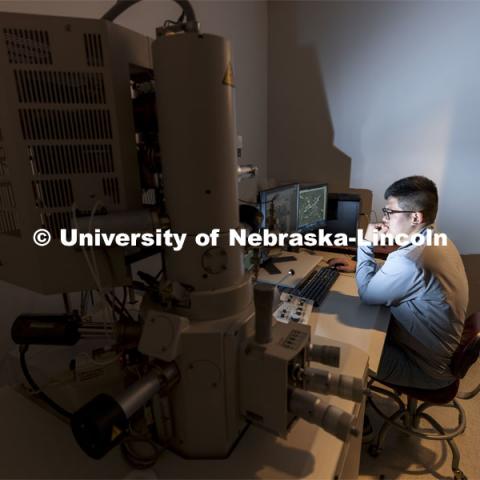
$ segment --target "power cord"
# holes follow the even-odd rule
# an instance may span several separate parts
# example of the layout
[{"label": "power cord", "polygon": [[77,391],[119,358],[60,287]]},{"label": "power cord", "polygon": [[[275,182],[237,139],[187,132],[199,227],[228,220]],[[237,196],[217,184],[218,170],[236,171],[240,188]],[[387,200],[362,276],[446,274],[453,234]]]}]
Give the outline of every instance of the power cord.
[{"label": "power cord", "polygon": [[[120,15],[126,10],[133,5],[139,2],[141,0],[117,0],[117,2],[103,15],[102,19],[107,20],[112,22]],[[179,20],[185,18],[187,22],[194,24],[198,23],[192,6],[189,0],[172,0],[176,3],[182,8],[182,14]]]},{"label": "power cord", "polygon": [[59,405],[49,397],[42,391],[38,385],[34,380],[29,371],[26,360],[26,352],[28,351],[29,345],[21,345],[19,348],[20,359],[20,363],[22,371],[28,383],[33,390],[35,395],[42,400],[58,413],[69,420],[72,418],[72,414]]}]

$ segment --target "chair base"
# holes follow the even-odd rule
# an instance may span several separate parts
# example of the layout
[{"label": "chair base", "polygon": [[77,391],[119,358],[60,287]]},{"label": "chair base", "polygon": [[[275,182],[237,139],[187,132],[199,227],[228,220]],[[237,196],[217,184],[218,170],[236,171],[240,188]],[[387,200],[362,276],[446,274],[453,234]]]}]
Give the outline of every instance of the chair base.
[{"label": "chair base", "polygon": [[[368,452],[373,457],[377,457],[381,454],[386,436],[390,429],[394,428],[410,436],[431,440],[445,440],[452,453],[452,472],[454,480],[468,480],[459,467],[460,461],[460,453],[456,444],[454,438],[464,432],[466,427],[465,413],[461,405],[454,399],[446,403],[436,403],[421,401],[407,394],[407,401],[406,405],[401,398],[402,390],[400,386],[397,393],[371,384],[379,380],[369,380],[369,390],[392,399],[399,407],[390,417],[382,412],[375,402],[371,392],[368,398],[368,403],[384,420],[376,439],[369,447]],[[433,406],[438,406],[448,408],[453,408],[458,411],[458,424],[451,432],[446,433],[443,427],[430,415],[424,411]],[[430,425],[436,433],[430,433],[419,427],[422,418]],[[396,386],[387,385],[392,388]]]}]

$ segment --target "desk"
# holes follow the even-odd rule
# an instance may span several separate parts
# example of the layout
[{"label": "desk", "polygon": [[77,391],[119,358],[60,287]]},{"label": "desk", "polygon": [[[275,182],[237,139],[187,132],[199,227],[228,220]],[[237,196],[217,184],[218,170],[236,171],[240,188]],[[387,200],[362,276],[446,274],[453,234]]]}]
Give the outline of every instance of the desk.
[{"label": "desk", "polygon": [[[353,345],[366,353],[369,358],[369,369],[372,374],[377,372],[382,353],[389,322],[390,312],[386,307],[365,305],[361,303],[359,298],[354,274],[342,272],[318,309],[313,312],[309,322],[312,327],[312,333],[332,340],[340,345],[346,343]],[[343,256],[337,253],[327,252],[319,252],[325,263],[331,258]]]},{"label": "desk", "polygon": [[[0,407],[4,434],[2,438],[2,460],[0,464],[0,478],[172,478],[303,478],[322,479],[333,478],[338,475],[342,478],[353,478],[358,471],[361,442],[361,437],[351,439],[345,444],[322,430],[302,420],[297,421],[286,439],[279,438],[254,426],[249,427],[228,460],[185,460],[167,451],[162,455],[154,468],[147,473],[133,471],[122,461],[118,447],[100,461],[95,461],[87,457],[76,445],[68,425],[9,388],[2,388],[0,392]],[[388,311],[379,307],[361,305],[356,293],[353,275],[341,275],[318,311],[311,316],[313,342],[320,344],[336,344],[342,346],[340,368],[331,370],[358,377],[365,377],[368,364],[373,372],[377,368],[388,323]],[[364,405],[333,397],[325,397],[329,402],[358,417],[357,427],[361,432]]]},{"label": "desk", "polygon": [[[340,275],[319,307],[312,312],[309,322],[312,328],[312,335],[328,338],[332,344],[341,346],[347,343],[360,349],[368,355],[369,368],[371,373],[377,372],[389,323],[390,313],[388,308],[362,304],[359,298],[354,273],[348,273],[340,272]],[[267,283],[275,283],[284,278],[289,269],[297,270],[307,275],[315,265],[326,266],[328,259],[341,257],[348,255],[317,250],[312,258],[311,251],[294,254],[288,252],[283,255],[298,256],[301,269],[296,268],[295,262],[277,263],[276,266],[281,272],[272,276],[263,271],[259,279]],[[299,279],[288,279],[282,283],[288,286]],[[307,272],[305,265],[311,267]]]}]

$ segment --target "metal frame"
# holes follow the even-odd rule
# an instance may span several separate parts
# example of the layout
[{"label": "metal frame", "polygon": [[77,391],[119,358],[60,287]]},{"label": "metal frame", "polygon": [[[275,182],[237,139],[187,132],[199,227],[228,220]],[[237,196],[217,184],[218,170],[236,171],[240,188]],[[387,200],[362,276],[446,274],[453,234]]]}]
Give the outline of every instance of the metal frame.
[{"label": "metal frame", "polygon": [[[370,393],[366,402],[384,419],[384,423],[380,429],[375,441],[369,446],[369,454],[376,458],[383,450],[383,446],[387,433],[392,427],[408,435],[423,439],[440,441],[445,440],[448,444],[452,453],[452,471],[455,480],[466,480],[467,478],[463,472],[459,469],[460,459],[460,452],[454,440],[454,438],[462,434],[466,428],[466,416],[463,408],[456,399],[444,404],[438,404],[420,401],[407,395],[407,404],[403,402],[399,393],[376,386],[372,385],[376,380],[370,379],[368,386]],[[458,425],[451,431],[447,434],[445,430],[430,414],[424,412],[432,406],[449,408],[453,408],[458,411]],[[375,402],[373,392],[388,397],[397,403],[399,408],[391,415],[386,415],[378,406]],[[437,433],[427,433],[427,430],[419,427],[421,418],[426,420]],[[472,393],[476,390],[478,394],[479,389],[475,389]]]},{"label": "metal frame", "polygon": [[[81,251],[60,246],[59,230],[72,228],[77,217],[90,218],[95,208],[113,213],[142,208],[142,197],[135,142],[134,118],[130,88],[131,65],[152,69],[151,39],[104,20],[61,17],[0,12],[0,128],[0,279],[43,294],[77,291],[96,287]],[[130,270],[125,266],[123,249],[113,249],[97,251],[97,263],[104,288],[131,283]],[[40,228],[46,228],[53,237],[50,245],[39,249],[32,240],[33,233]]]}]

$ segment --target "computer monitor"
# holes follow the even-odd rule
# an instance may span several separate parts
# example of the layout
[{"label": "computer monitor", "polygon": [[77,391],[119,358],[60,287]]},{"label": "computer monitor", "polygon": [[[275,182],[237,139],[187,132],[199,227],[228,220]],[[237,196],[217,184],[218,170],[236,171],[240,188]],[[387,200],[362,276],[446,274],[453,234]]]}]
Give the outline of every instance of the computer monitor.
[{"label": "computer monitor", "polygon": [[353,194],[328,194],[327,222],[326,229],[327,233],[343,233],[351,237],[356,237],[360,212],[360,196]]},{"label": "computer monitor", "polygon": [[315,230],[319,228],[323,228],[326,224],[327,214],[327,203],[328,191],[326,183],[318,185],[302,186],[299,192],[298,223],[298,230],[301,232],[306,232]]},{"label": "computer monitor", "polygon": [[263,215],[263,220],[262,227],[267,228],[271,231],[285,233],[291,233],[297,231],[298,215],[299,184],[290,184],[266,190],[260,191],[258,200],[261,211]]}]

